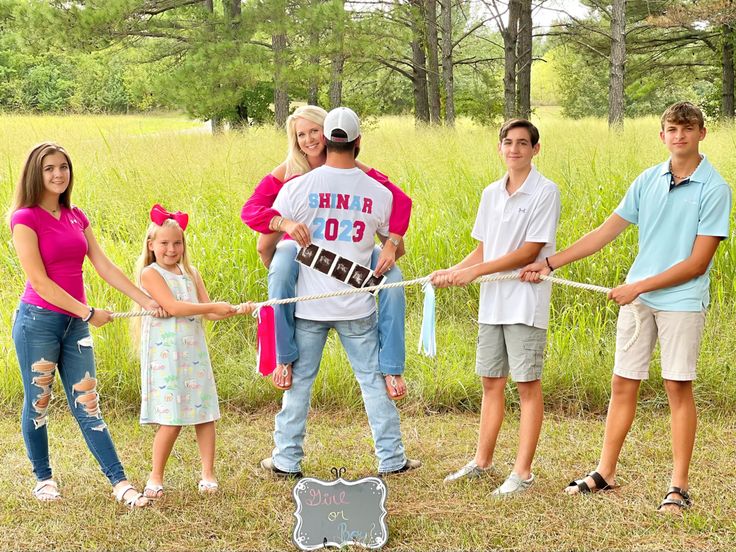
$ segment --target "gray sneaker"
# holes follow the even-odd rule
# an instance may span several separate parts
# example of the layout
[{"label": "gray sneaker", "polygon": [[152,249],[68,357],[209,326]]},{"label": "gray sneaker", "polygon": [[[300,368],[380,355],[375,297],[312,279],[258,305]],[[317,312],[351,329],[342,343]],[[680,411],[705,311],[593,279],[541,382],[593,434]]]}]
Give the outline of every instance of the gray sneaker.
[{"label": "gray sneaker", "polygon": [[474,460],[472,460],[456,472],[449,474],[444,480],[444,484],[453,483],[462,480],[469,480],[481,478],[490,475],[494,472],[494,466],[492,465],[486,468],[479,467]]},{"label": "gray sneaker", "polygon": [[533,474],[530,474],[530,478],[526,480],[522,480],[516,473],[512,472],[509,477],[505,480],[503,484],[492,492],[492,496],[508,496],[522,493],[528,490],[532,485],[535,478]]}]

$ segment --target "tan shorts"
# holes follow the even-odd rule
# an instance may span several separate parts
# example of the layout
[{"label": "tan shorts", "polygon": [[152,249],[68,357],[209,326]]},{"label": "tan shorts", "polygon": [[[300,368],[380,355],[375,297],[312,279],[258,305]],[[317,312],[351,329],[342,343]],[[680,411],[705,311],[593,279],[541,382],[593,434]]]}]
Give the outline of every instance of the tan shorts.
[{"label": "tan shorts", "polygon": [[505,325],[485,324],[480,323],[479,328],[476,361],[476,374],[482,377],[498,378],[511,376],[514,382],[529,382],[541,379],[547,330],[520,324]]},{"label": "tan shorts", "polygon": [[[614,374],[630,379],[641,380],[648,379],[650,362],[657,340],[660,344],[662,375],[663,379],[679,381],[691,381],[696,379],[696,367],[705,320],[705,312],[689,312],[656,310],[640,302],[636,302],[631,305],[621,309],[618,317]],[[632,307],[640,314],[641,324],[639,337],[627,352],[623,350],[624,345],[628,342],[635,332],[635,322]]]}]

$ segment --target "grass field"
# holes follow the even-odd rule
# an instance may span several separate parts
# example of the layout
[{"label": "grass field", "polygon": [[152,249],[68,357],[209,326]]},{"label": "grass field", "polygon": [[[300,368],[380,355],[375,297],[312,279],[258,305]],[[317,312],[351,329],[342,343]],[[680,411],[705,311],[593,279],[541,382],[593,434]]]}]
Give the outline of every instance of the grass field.
[{"label": "grass field", "polygon": [[[736,547],[736,498],[725,489],[734,481],[729,469],[736,454],[734,419],[710,414],[703,418],[693,463],[692,489],[695,507],[682,517],[658,514],[655,509],[668,485],[669,444],[666,435],[669,421],[662,411],[649,411],[639,416],[625,445],[618,477],[621,488],[614,493],[569,498],[560,491],[569,481],[594,465],[603,434],[600,419],[550,415],[546,418],[535,464],[536,484],[526,495],[510,499],[491,499],[490,494],[513,464],[518,426],[510,416],[501,431],[495,462],[500,474],[476,484],[442,485],[442,478],[472,456],[477,422],[475,414],[405,415],[402,424],[408,453],[426,464],[416,472],[388,479],[388,551],[467,551],[520,550],[529,551],[654,550],[731,551]],[[83,550],[250,551],[295,550],[290,540],[294,528],[292,483],[260,478],[256,461],[270,453],[274,408],[264,408],[256,416],[228,409],[218,427],[218,470],[222,493],[212,497],[200,497],[197,492],[197,454],[192,430],[185,431],[176,446],[167,471],[167,498],[148,511],[128,512],[109,497],[109,488],[85,447],[62,399],[51,406],[52,462],[65,499],[59,504],[40,505],[30,498],[31,479],[16,421],[0,420],[0,445],[4,451],[0,471],[0,550],[53,550],[59,552]],[[376,473],[365,414],[339,409],[321,410],[310,418],[304,467],[306,475],[331,480],[330,467],[347,466],[346,478],[353,479]],[[106,417],[130,478],[141,485],[147,474],[153,431],[139,426],[135,417],[107,412]]]},{"label": "grass field", "polygon": [[[76,176],[73,201],[85,210],[106,253],[129,274],[140,250],[149,208],[155,202],[191,213],[187,235],[193,262],[202,272],[212,297],[233,301],[266,299],[266,272],[257,259],[254,234],[238,220],[241,205],[260,178],[284,158],[285,137],[274,129],[255,128],[214,137],[198,131],[199,124],[176,117],[47,117],[0,116],[0,204],[7,205],[27,149],[41,140],[52,139],[64,145],[72,155]],[[502,174],[492,130],[461,121],[457,131],[416,129],[409,118],[388,118],[373,122],[365,128],[361,159],[390,175],[414,200],[412,223],[407,238],[408,255],[399,262],[405,277],[417,277],[454,263],[475,246],[469,235],[482,188]],[[627,122],[624,134],[610,134],[602,120],[570,121],[544,110],[537,119],[542,135],[542,150],[536,165],[561,188],[563,211],[557,246],[565,246],[603,220],[616,205],[630,182],[641,170],[666,158],[666,151],[658,139],[658,122],[653,118]],[[555,288],[544,384],[547,403],[573,412],[604,410],[613,357],[614,323],[618,308],[597,293]],[[421,291],[409,287],[407,327],[408,375],[413,407],[420,409],[475,409],[481,396],[473,370],[478,288],[438,291],[438,357],[432,360],[414,353],[421,316]],[[736,281],[736,247],[731,239],[720,245],[711,283],[713,303],[710,309],[696,394],[701,405],[733,411],[736,395],[734,309]],[[271,402],[276,394],[254,374],[255,322],[241,318],[211,325],[211,349],[221,397],[228,403],[250,409]],[[139,392],[139,369],[126,322],[117,322],[95,332],[100,378],[108,400],[118,407],[136,408]],[[6,224],[0,228],[0,340],[0,402],[17,404],[21,388],[10,336],[11,318],[24,280],[13,251]],[[604,252],[558,272],[563,277],[610,287],[622,282],[635,254],[636,229],[629,230]],[[349,407],[359,403],[357,389],[337,342],[331,339],[315,395],[316,404]],[[702,148],[728,181],[736,179],[736,158],[732,155],[736,134],[732,128],[714,128]],[[91,304],[129,310],[128,300],[107,286],[87,267],[86,279]],[[658,376],[641,389],[645,401],[658,405],[666,403]]]},{"label": "grass field", "polygon": [[[389,550],[399,550],[733,550],[736,546],[736,501],[730,491],[736,446],[736,333],[736,247],[730,239],[720,246],[712,275],[712,295],[695,396],[702,413],[690,482],[697,506],[681,518],[658,515],[654,510],[668,484],[670,460],[666,398],[658,374],[641,387],[642,408],[624,448],[618,478],[623,487],[616,493],[571,499],[559,492],[567,482],[595,465],[600,447],[611,372],[617,307],[591,292],[555,287],[543,385],[547,414],[534,469],[538,481],[533,491],[517,500],[494,501],[488,496],[513,464],[518,415],[507,416],[494,459],[500,474],[479,485],[442,486],[441,479],[473,455],[481,390],[473,370],[478,288],[438,291],[438,356],[434,360],[415,354],[421,315],[421,292],[407,288],[408,399],[400,405],[408,454],[426,462],[420,471],[389,481]],[[184,434],[169,463],[167,499],[150,511],[127,513],[107,496],[109,490],[60,399],[51,404],[52,462],[66,500],[59,504],[40,505],[30,499],[31,475],[16,422],[22,391],[10,335],[11,317],[24,283],[5,224],[0,229],[0,410],[4,415],[0,425],[0,550],[289,550],[294,510],[289,483],[259,479],[257,463],[272,448],[271,431],[279,394],[255,373],[255,321],[244,317],[209,325],[210,349],[225,415],[218,427],[218,467],[222,493],[205,499],[197,494],[196,448],[190,431]],[[0,117],[0,204],[7,205],[27,149],[41,140],[54,139],[69,149],[75,168],[74,202],[85,210],[106,253],[129,274],[140,250],[149,208],[155,202],[191,213],[188,240],[193,263],[201,270],[212,297],[233,301],[266,299],[266,272],[257,259],[254,234],[239,221],[240,206],[261,177],[284,158],[285,139],[278,131],[257,128],[214,137],[202,132],[199,124],[175,117]],[[482,188],[502,174],[492,131],[462,121],[457,131],[415,129],[410,119],[388,118],[365,127],[361,159],[388,174],[412,196],[415,206],[401,270],[410,279],[456,262],[475,245],[469,235]],[[614,209],[632,179],[643,169],[666,158],[655,118],[629,121],[623,134],[609,134],[602,120],[567,121],[543,110],[538,117],[543,143],[537,166],[561,187],[563,212],[557,246],[564,247],[601,222]],[[315,388],[304,469],[308,475],[329,479],[331,466],[347,466],[349,479],[374,473],[375,461],[357,386],[337,340],[331,338]],[[118,321],[94,332],[103,410],[130,478],[140,486],[149,471],[152,430],[139,426],[134,414],[139,405],[139,367],[126,322]],[[632,228],[602,253],[558,272],[561,277],[612,287],[622,282],[636,252],[636,231]],[[702,147],[727,181],[736,180],[733,128],[713,128]],[[85,268],[90,304],[127,311],[130,303]],[[509,410],[515,410],[515,394],[509,386]]]}]

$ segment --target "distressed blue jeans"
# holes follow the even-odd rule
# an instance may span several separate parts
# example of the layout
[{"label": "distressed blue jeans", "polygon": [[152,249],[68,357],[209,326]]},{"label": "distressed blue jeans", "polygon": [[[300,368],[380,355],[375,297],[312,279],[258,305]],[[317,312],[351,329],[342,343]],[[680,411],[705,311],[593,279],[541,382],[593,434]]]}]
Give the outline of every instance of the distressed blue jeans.
[{"label": "distressed blue jeans", "polygon": [[338,334],[360,386],[365,409],[375,445],[375,453],[379,461],[378,471],[387,472],[402,468],[406,460],[401,434],[399,413],[394,402],[387,395],[383,378],[378,370],[378,339],[375,313],[367,317],[355,320],[339,321],[317,321],[296,319],[295,338],[300,355],[292,367],[292,387],[283,394],[282,408],[275,420],[273,462],[276,467],[286,472],[298,472],[304,455],[303,444],[306,431],[306,420],[310,404],[312,387],[318,372],[329,329],[334,328]]},{"label": "distressed blue jeans", "polygon": [[[399,375],[403,374],[405,366],[405,311],[406,305],[404,288],[382,289],[378,294],[378,329],[379,343],[378,358],[380,374]],[[299,272],[299,264],[295,259],[299,247],[292,239],[279,243],[269,268],[268,283],[269,299],[276,299],[294,297],[296,293],[296,284]],[[300,356],[295,341],[294,316],[295,304],[274,306],[277,358],[277,362],[283,364],[292,363]],[[400,282],[403,277],[397,265],[385,274],[387,283]],[[375,268],[381,250],[377,246],[372,253],[371,268]]]},{"label": "distressed blue jeans", "polygon": [[47,426],[49,408],[56,371],[60,376],[69,406],[79,425],[88,448],[113,486],[126,478],[124,471],[100,411],[92,341],[87,323],[78,318],[21,302],[17,311],[12,333],[24,388],[24,398],[21,417],[21,428],[27,452],[36,478],[40,481],[51,478],[52,472],[50,465]]}]

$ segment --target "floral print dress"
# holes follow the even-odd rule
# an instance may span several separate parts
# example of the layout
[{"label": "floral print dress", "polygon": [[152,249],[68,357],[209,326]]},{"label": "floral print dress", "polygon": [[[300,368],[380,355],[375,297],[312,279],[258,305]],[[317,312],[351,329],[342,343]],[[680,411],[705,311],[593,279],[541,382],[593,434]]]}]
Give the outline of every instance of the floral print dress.
[{"label": "floral print dress", "polygon": [[[143,319],[141,337],[141,375],[142,397],[140,423],[145,424],[155,424],[179,426],[200,424],[220,419],[220,414],[217,393],[209,355],[207,348],[201,316],[158,318],[148,316]],[[194,281],[180,268],[182,274],[178,275],[164,269],[154,262],[149,266],[161,274],[175,298],[180,301],[199,302]]]}]

